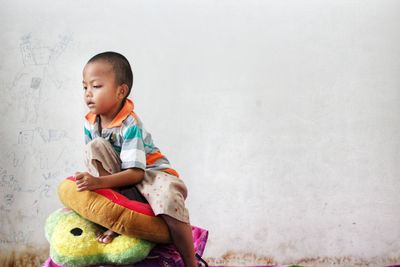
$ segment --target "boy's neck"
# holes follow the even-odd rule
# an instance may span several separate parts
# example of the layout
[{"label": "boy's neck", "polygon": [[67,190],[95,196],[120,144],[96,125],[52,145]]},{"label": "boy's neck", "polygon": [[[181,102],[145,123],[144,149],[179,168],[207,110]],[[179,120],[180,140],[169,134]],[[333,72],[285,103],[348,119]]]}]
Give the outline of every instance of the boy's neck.
[{"label": "boy's neck", "polygon": [[109,116],[99,115],[100,123],[101,128],[106,128],[114,119],[121,110],[123,107],[125,102],[123,101],[121,101],[121,102],[118,109],[112,114]]}]

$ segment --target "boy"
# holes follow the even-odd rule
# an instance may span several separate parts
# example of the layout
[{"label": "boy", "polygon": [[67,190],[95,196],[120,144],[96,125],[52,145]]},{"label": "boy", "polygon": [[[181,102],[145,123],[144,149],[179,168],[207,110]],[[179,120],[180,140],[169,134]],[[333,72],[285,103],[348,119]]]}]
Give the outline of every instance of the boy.
[{"label": "boy", "polygon": [[[168,160],[154,144],[150,134],[145,130],[141,121],[133,110],[135,104],[128,98],[133,82],[133,74],[128,60],[120,54],[113,52],[105,52],[92,57],[84,67],[83,72],[84,100],[91,111],[86,115],[85,128],[86,157],[85,162],[89,172],[75,172],[77,191],[105,188],[121,189],[129,191],[126,195],[130,198],[144,197],[150,205],[157,216],[161,216],[168,226],[171,235],[172,241],[180,253],[186,266],[196,266],[194,248],[188,212],[184,204],[187,194],[187,188],[175,170],[171,168]],[[117,234],[109,229],[96,237],[99,242],[109,243]]]}]

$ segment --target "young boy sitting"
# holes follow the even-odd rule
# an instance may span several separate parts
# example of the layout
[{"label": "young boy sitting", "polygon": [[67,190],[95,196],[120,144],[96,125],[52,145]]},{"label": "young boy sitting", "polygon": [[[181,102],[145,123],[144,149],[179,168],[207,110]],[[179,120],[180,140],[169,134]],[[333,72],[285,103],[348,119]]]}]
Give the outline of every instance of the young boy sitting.
[{"label": "young boy sitting", "polygon": [[[184,202],[187,196],[187,188],[177,172],[172,168],[168,160],[154,144],[150,133],[146,131],[141,121],[134,111],[134,103],[128,98],[133,82],[133,74],[129,62],[123,55],[113,52],[105,52],[94,56],[88,61],[83,70],[84,100],[90,111],[86,116],[84,129],[86,146],[85,153],[85,161],[88,171],[75,173],[77,187],[78,191],[112,188],[132,199],[137,199],[148,202],[156,215],[162,217],[168,226],[172,240],[180,253],[186,266],[196,266],[194,248],[188,210]],[[118,234],[108,230],[97,235],[98,242],[110,243]]]}]

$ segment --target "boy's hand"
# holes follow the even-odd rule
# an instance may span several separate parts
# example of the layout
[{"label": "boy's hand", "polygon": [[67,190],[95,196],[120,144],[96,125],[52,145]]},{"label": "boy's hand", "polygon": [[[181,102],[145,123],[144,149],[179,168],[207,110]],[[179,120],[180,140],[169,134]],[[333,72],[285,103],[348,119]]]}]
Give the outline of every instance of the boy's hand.
[{"label": "boy's hand", "polygon": [[93,176],[87,172],[76,172],[75,175],[76,181],[77,191],[91,190],[100,189],[101,187],[101,179],[97,177]]}]

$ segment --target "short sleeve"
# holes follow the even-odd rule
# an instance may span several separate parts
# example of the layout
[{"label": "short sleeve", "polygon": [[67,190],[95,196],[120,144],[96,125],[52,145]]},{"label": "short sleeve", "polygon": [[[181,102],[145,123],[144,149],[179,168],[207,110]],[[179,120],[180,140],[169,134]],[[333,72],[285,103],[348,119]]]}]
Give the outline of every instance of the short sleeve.
[{"label": "short sleeve", "polygon": [[146,168],[146,155],[142,133],[142,129],[137,125],[131,125],[123,130],[123,139],[120,156],[122,162],[121,165],[121,169],[135,168],[139,168],[145,170]]}]

